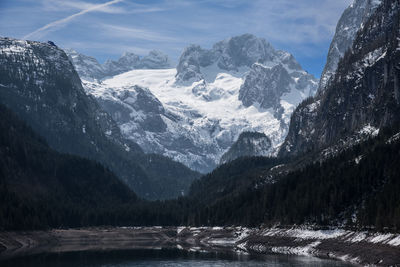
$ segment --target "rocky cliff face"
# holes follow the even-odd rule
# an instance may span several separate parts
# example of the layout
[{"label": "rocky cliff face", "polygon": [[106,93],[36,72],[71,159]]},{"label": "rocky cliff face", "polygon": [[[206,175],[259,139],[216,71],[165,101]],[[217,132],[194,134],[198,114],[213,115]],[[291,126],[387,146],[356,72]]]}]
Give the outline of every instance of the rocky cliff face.
[{"label": "rocky cliff face", "polygon": [[162,69],[171,68],[172,64],[168,56],[159,51],[154,50],[150,51],[148,55],[141,57],[133,53],[127,52],[122,55],[118,60],[107,60],[104,64],[100,64],[96,59],[79,53],[71,49],[66,49],[65,51],[73,64],[80,77],[87,80],[99,80],[126,72],[135,69]]},{"label": "rocky cliff face", "polygon": [[243,132],[237,140],[225,154],[221,157],[220,164],[223,164],[234,160],[241,157],[256,156],[266,156],[271,153],[272,145],[271,141],[265,134],[256,132]]},{"label": "rocky cliff face", "polygon": [[271,108],[275,111],[275,115],[279,117],[279,113],[284,110],[285,106],[281,101],[283,100],[283,96],[296,90],[302,94],[304,98],[315,92],[317,81],[312,75],[308,74],[301,70],[296,70],[290,69],[290,65],[286,64],[285,65],[279,64],[272,67],[268,67],[257,63],[253,64],[240,89],[239,98],[245,106],[257,105],[265,109]]},{"label": "rocky cliff face", "polygon": [[241,88],[239,95],[239,98],[246,107],[256,103],[263,108],[276,108],[276,106],[279,102],[282,95],[290,91],[290,85],[292,81],[290,75],[282,65],[278,65],[271,68],[263,66],[264,65],[255,64],[246,78],[244,83]]},{"label": "rocky cliff face", "polygon": [[329,80],[335,73],[339,62],[346,52],[352,45],[358,31],[365,23],[381,2],[381,0],[356,0],[343,13],[337,25],[335,34],[330,46],[327,58],[327,61],[320,79],[319,88],[321,92],[325,89]]},{"label": "rocky cliff face", "polygon": [[325,149],[328,154],[349,146],[371,135],[376,135],[381,128],[398,124],[400,119],[399,113],[400,105],[399,89],[400,69],[400,40],[399,15],[400,5],[399,1],[393,1],[385,0],[377,9],[375,13],[367,20],[357,35],[351,48],[339,63],[336,74],[323,93],[302,103],[293,114],[288,135],[280,151],[280,155],[284,156],[291,155],[297,155],[308,151]]},{"label": "rocky cliff face", "polygon": [[[64,52],[52,43],[42,43],[4,38],[0,38],[0,102],[7,106],[22,118],[38,133],[45,138],[49,145],[59,151],[84,157],[98,161],[111,169],[140,196],[154,199],[178,196],[187,188],[196,175],[185,167],[168,159],[144,154],[142,150],[134,141],[125,139],[121,134],[120,129],[110,115],[102,109],[94,98],[86,94],[82,86],[81,81],[73,66]],[[169,188],[162,188],[166,184]],[[151,172],[147,171],[150,165]]]}]

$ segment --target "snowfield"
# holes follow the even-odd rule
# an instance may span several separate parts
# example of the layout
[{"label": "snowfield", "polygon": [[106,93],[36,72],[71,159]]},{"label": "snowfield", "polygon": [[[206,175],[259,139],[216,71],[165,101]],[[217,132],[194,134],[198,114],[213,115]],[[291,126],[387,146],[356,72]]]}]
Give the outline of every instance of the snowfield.
[{"label": "snowfield", "polygon": [[[148,88],[163,104],[165,108],[173,112],[186,117],[189,113],[196,113],[202,117],[197,119],[196,116],[189,118],[194,127],[201,127],[204,119],[211,121],[219,121],[219,125],[224,129],[228,129],[232,130],[236,138],[240,132],[246,130],[253,130],[265,132],[269,136],[276,136],[275,141],[275,146],[280,144],[281,134],[279,130],[279,121],[274,118],[271,110],[265,110],[252,106],[246,108],[238,98],[240,86],[243,82],[243,73],[217,73],[213,82],[206,83],[200,94],[195,95],[193,88],[203,85],[203,81],[197,82],[187,85],[179,85],[175,83],[176,69],[169,69],[165,70],[134,70],[114,77],[102,82],[108,88],[129,87],[136,85]],[[221,131],[217,138],[224,134],[227,131]],[[240,127],[239,131],[234,131]],[[205,135],[201,137],[209,138]]]}]

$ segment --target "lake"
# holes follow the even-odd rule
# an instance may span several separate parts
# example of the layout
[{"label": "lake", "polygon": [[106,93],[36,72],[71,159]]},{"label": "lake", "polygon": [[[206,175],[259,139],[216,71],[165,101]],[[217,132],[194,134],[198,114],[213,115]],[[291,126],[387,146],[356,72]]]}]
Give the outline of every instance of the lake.
[{"label": "lake", "polygon": [[82,267],[157,267],[183,267],[187,266],[194,267],[207,266],[222,267],[251,266],[249,267],[270,266],[276,267],[297,266],[332,267],[352,266],[348,264],[340,261],[320,259],[311,257],[279,255],[274,255],[252,256],[240,254],[229,253],[189,252],[183,250],[173,249],[161,249],[159,250],[135,250],[88,252],[71,252],[59,254],[55,253],[49,254],[43,254],[5,261],[0,263],[2,267]]}]

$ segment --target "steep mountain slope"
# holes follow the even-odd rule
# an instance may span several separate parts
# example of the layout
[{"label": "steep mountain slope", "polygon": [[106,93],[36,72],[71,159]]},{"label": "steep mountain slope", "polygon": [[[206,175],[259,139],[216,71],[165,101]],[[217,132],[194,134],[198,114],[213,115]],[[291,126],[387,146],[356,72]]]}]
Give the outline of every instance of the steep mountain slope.
[{"label": "steep mountain slope", "polygon": [[166,158],[149,155],[145,155],[139,146],[134,142],[123,138],[118,127],[113,120],[98,104],[93,98],[85,93],[80,80],[66,54],[53,44],[1,38],[0,43],[0,102],[10,108],[29,124],[39,135],[43,136],[51,147],[64,153],[73,154],[95,160],[110,168],[140,196],[150,198],[161,198],[176,197],[186,190],[197,175],[187,168]]},{"label": "steep mountain slope", "polygon": [[376,11],[357,34],[351,50],[348,51],[340,62],[335,76],[323,93],[314,98],[304,102],[297,108],[292,117],[288,135],[280,151],[281,156],[292,156],[301,154],[310,150],[317,150],[326,149],[323,154],[329,154],[358,142],[362,139],[377,134],[382,127],[390,127],[399,123],[400,100],[399,93],[400,63],[400,55],[399,42],[400,38],[399,19],[399,1],[383,1]]},{"label": "steep mountain slope", "polygon": [[[20,229],[58,227],[63,225],[74,226],[90,223],[96,223],[91,215],[103,215],[104,211],[111,210],[118,206],[137,203],[138,199],[132,191],[111,172],[99,164],[79,157],[59,153],[53,150],[11,111],[0,104],[0,229]],[[110,218],[99,216],[99,224],[106,223]]]},{"label": "steep mountain slope", "polygon": [[265,134],[256,132],[242,132],[236,142],[232,145],[230,149],[221,157],[220,164],[224,164],[233,160],[240,157],[259,156],[265,156],[271,153],[272,145],[270,140]]},{"label": "steep mountain slope", "polygon": [[193,45],[185,49],[180,59],[177,69],[151,70],[134,70],[97,82],[88,80],[84,81],[86,91],[97,99],[101,106],[110,113],[119,126],[125,138],[136,141],[146,152],[161,154],[172,158],[198,171],[209,172],[218,165],[221,157],[231,146],[243,131],[257,131],[263,133],[271,140],[272,148],[263,154],[273,154],[286,136],[291,113],[297,104],[314,92],[317,87],[317,80],[305,72],[291,55],[285,52],[276,50],[263,39],[247,34],[216,43],[212,49],[208,50]]},{"label": "steep mountain slope", "polygon": [[188,218],[189,224],[204,225],[245,225],[258,226],[262,224],[269,226],[281,226],[305,224],[346,227],[352,227],[358,229],[369,229],[399,231],[400,227],[400,181],[399,177],[400,167],[400,134],[398,129],[385,129],[375,138],[354,146],[347,150],[322,162],[316,162],[305,167],[283,175],[274,183],[269,183],[262,185],[256,181],[261,179],[265,169],[270,168],[274,165],[262,164],[258,167],[251,165],[252,171],[247,168],[245,164],[241,164],[242,159],[221,166],[212,173],[197,181],[193,185],[189,197],[192,201]]},{"label": "steep mountain slope", "polygon": [[319,89],[320,93],[324,90],[327,85],[329,80],[335,73],[339,62],[346,52],[352,45],[357,32],[374,12],[377,7],[381,2],[381,0],[355,0],[343,13],[337,25],[335,34],[331,43],[327,57],[327,61],[320,79]]},{"label": "steep mountain slope", "polygon": [[117,61],[107,60],[104,64],[100,64],[96,59],[79,53],[72,49],[64,49],[70,59],[73,63],[80,77],[83,79],[89,80],[94,79],[99,80],[129,71],[135,69],[162,69],[171,68],[172,64],[168,56],[159,51],[151,50],[148,55],[141,57],[133,53],[125,52]]}]

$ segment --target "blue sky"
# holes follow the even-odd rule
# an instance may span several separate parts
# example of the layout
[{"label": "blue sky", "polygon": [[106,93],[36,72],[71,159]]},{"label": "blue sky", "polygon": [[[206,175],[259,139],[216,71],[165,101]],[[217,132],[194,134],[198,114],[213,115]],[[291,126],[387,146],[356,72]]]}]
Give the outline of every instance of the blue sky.
[{"label": "blue sky", "polygon": [[0,36],[43,41],[51,40],[61,47],[74,49],[82,53],[93,56],[102,62],[109,58],[116,59],[126,50],[143,56],[150,50],[155,49],[166,52],[176,63],[184,47],[190,44],[198,44],[208,49],[216,42],[232,36],[248,33],[264,38],[276,48],[285,50],[293,54],[306,70],[318,77],[322,71],[331,39],[333,36],[336,24],[342,12],[353,1],[349,0],[181,0],[107,0],[101,1],[89,0],[0,0]]}]

